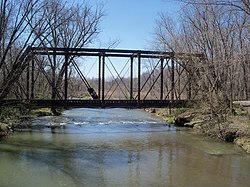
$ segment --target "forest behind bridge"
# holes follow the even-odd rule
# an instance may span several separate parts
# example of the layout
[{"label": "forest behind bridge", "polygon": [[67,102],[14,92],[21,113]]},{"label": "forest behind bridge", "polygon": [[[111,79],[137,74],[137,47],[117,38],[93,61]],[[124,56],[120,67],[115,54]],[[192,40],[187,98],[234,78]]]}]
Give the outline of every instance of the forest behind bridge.
[{"label": "forest behind bridge", "polygon": [[[190,75],[192,90],[201,90],[199,98],[206,102],[214,111],[218,109],[217,105],[225,104],[225,110],[231,106],[233,100],[248,100],[250,92],[249,83],[250,76],[249,51],[249,1],[245,0],[231,1],[224,1],[208,0],[196,1],[193,0],[189,1],[183,1],[184,5],[179,16],[178,22],[174,21],[172,17],[163,11],[156,19],[152,49],[157,50],[164,51],[188,53],[203,53],[205,58],[201,61],[189,60],[181,65]],[[69,3],[62,0],[49,1],[45,0],[29,0],[21,1],[1,0],[1,10],[0,57],[0,101],[8,96],[20,97],[25,88],[25,84],[22,78],[22,74],[27,67],[27,60],[24,52],[28,45],[38,47],[66,47],[77,48],[88,47],[92,45],[95,39],[101,31],[100,23],[105,17],[105,5],[101,4],[93,6],[86,2],[79,4]],[[63,80],[64,68],[60,68],[61,64],[60,59],[50,55],[44,62],[44,66],[50,75],[54,87],[61,87]],[[110,47],[116,46],[114,40]],[[52,99],[56,95],[52,92]],[[74,77],[74,71],[70,76]],[[75,87],[80,87],[76,83]]]}]

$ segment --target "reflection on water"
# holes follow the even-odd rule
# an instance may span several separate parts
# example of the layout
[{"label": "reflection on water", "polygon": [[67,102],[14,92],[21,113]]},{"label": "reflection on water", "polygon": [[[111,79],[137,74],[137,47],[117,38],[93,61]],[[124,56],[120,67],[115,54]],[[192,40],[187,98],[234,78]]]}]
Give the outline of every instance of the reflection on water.
[{"label": "reflection on water", "polygon": [[[230,144],[210,141],[206,141],[201,137],[192,135],[190,131],[166,125],[159,119],[139,110],[111,109],[74,109],[65,112],[62,117],[47,117],[39,118],[33,121],[34,129],[20,132],[0,143],[0,186],[8,187],[17,186],[46,186],[50,187],[61,186],[79,187],[86,186],[196,186],[211,187],[209,186],[248,187],[250,180],[250,157],[244,153],[238,148]],[[41,128],[41,126],[49,126],[57,128]]]}]

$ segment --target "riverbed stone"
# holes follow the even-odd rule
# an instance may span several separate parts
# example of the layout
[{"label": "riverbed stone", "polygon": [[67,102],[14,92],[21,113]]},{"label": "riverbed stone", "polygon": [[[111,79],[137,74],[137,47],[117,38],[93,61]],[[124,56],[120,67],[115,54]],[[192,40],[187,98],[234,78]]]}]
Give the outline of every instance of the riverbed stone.
[{"label": "riverbed stone", "polygon": [[8,136],[7,135],[13,132],[11,125],[6,123],[0,122],[0,137],[4,136]]},{"label": "riverbed stone", "polygon": [[184,125],[190,123],[194,116],[194,114],[190,112],[186,112],[184,113],[183,113],[179,115],[175,118],[175,125],[180,126],[186,126]]},{"label": "riverbed stone", "polygon": [[203,124],[205,122],[202,120],[195,120],[193,121],[188,122],[190,123],[185,123],[184,126],[193,128],[195,126],[199,126]]}]

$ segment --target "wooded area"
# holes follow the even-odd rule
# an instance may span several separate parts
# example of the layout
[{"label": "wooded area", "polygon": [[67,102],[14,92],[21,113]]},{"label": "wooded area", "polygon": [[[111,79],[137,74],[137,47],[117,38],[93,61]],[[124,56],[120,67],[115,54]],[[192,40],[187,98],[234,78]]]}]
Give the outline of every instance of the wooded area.
[{"label": "wooded area", "polygon": [[[0,38],[0,102],[11,92],[18,98],[22,95],[23,85],[20,77],[21,75],[27,67],[28,56],[25,52],[28,46],[53,47],[69,47],[76,48],[85,47],[91,44],[100,31],[99,25],[101,20],[104,15],[103,5],[93,6],[84,1],[82,4],[71,4],[63,0],[1,0],[0,9],[0,25],[1,29]],[[54,56],[52,57],[49,56],[46,60],[45,65],[51,72],[51,78],[54,85],[56,87],[60,85],[62,81],[62,76],[65,70],[63,67],[58,72],[58,67],[61,66],[61,61]],[[52,90],[52,99],[55,98],[55,94]]]},{"label": "wooded area", "polygon": [[202,99],[206,101],[215,110],[221,109],[220,105],[225,104],[226,108],[231,106],[233,100],[248,100],[250,96],[250,87],[249,83],[250,79],[250,68],[249,43],[250,39],[249,37],[250,21],[249,17],[250,13],[250,0],[244,0],[232,1],[202,0],[200,1],[192,0],[181,1],[186,4],[182,9],[178,22],[169,15],[163,12],[158,18],[155,30],[155,46],[162,50],[191,53],[203,53],[205,58],[199,63],[190,62],[186,67],[191,72],[194,85],[202,90]]},{"label": "wooded area", "polygon": [[[249,74],[250,70],[249,41],[250,8],[248,0],[228,1],[204,0],[200,1],[190,0],[185,0],[179,19],[177,20],[166,13],[161,13],[157,19],[154,36],[154,43],[151,48],[155,50],[189,54],[200,53],[204,54],[204,58],[200,60],[190,58],[175,64],[175,77],[184,69],[186,72],[181,79],[176,82],[179,86],[176,90],[175,97],[181,98],[180,91],[185,88],[185,98],[192,98],[187,95],[197,95],[196,99],[201,99],[213,107],[214,111],[219,108],[217,106],[223,104],[226,110],[231,106],[233,100],[248,100],[250,96]],[[27,0],[21,1],[1,0],[1,7],[0,60],[0,101],[5,98],[9,94],[18,98],[23,98],[26,84],[24,80],[26,75],[21,73],[27,68],[27,57],[25,53],[27,46],[46,47],[64,47],[77,48],[88,47],[96,37],[100,31],[100,23],[104,15],[104,9],[102,5],[92,6],[87,3],[79,4],[69,4],[62,0]],[[65,69],[63,63],[65,59],[51,55],[46,57],[39,57],[39,61],[43,64],[44,70],[50,74],[50,78],[54,88],[61,88]],[[51,95],[52,100],[56,98],[56,94],[50,86],[45,80],[45,77],[37,72],[36,77],[38,92],[43,95]],[[72,82],[70,89],[72,93],[76,90],[76,97],[84,93],[80,78],[74,75],[76,73],[70,70],[69,75]],[[148,70],[143,73],[145,81],[157,62],[149,62],[145,66]],[[119,75],[106,83],[111,85],[115,82]],[[93,78],[90,82],[94,85],[97,80]],[[188,86],[184,80],[190,80]],[[152,75],[151,83],[155,81]],[[125,83],[126,77],[121,77]],[[123,92],[122,87],[118,91]],[[158,88],[154,88],[156,94]],[[160,71],[156,68],[155,73]],[[165,87],[170,87],[170,85],[165,85]]]}]

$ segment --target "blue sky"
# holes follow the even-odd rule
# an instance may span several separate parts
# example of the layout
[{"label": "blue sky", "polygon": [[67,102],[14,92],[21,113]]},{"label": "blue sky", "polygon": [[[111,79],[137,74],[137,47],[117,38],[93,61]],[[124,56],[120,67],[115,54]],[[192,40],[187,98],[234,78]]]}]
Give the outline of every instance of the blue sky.
[{"label": "blue sky", "polygon": [[[118,49],[130,49],[134,50],[139,49],[139,50],[148,49],[152,50],[150,43],[152,42],[153,34],[155,23],[159,13],[164,12],[176,18],[180,12],[180,3],[175,0],[89,0],[92,4],[105,3],[105,7],[104,7],[106,15],[103,19],[101,23],[101,32],[96,42],[92,45],[87,47],[98,48],[106,48],[109,46],[107,44],[109,40],[114,40],[118,39],[120,41],[118,45],[112,47]],[[97,64],[98,58],[94,58],[88,57],[81,66],[82,71],[85,76],[90,77],[97,77]],[[115,66],[118,72],[122,71],[121,70],[128,60],[129,59],[113,58],[112,62]],[[107,69],[106,73],[106,77],[110,77],[110,74]],[[114,72],[111,67],[112,74]],[[107,58],[106,63],[109,63]],[[120,76],[124,76],[123,74]]]},{"label": "blue sky", "polygon": [[[115,48],[130,49],[143,49],[150,48],[150,42],[152,38],[152,33],[154,29],[156,20],[160,12],[166,12],[174,17],[178,15],[180,9],[180,5],[177,1],[171,0],[106,0],[105,9],[106,11],[106,15],[103,20],[101,25],[102,29],[102,33],[100,34],[100,38],[101,44],[96,44],[100,46],[93,46],[96,47],[101,47],[106,48],[105,44],[110,40],[117,39],[120,41],[118,46]],[[101,0],[95,0],[97,3],[103,1]]]}]

